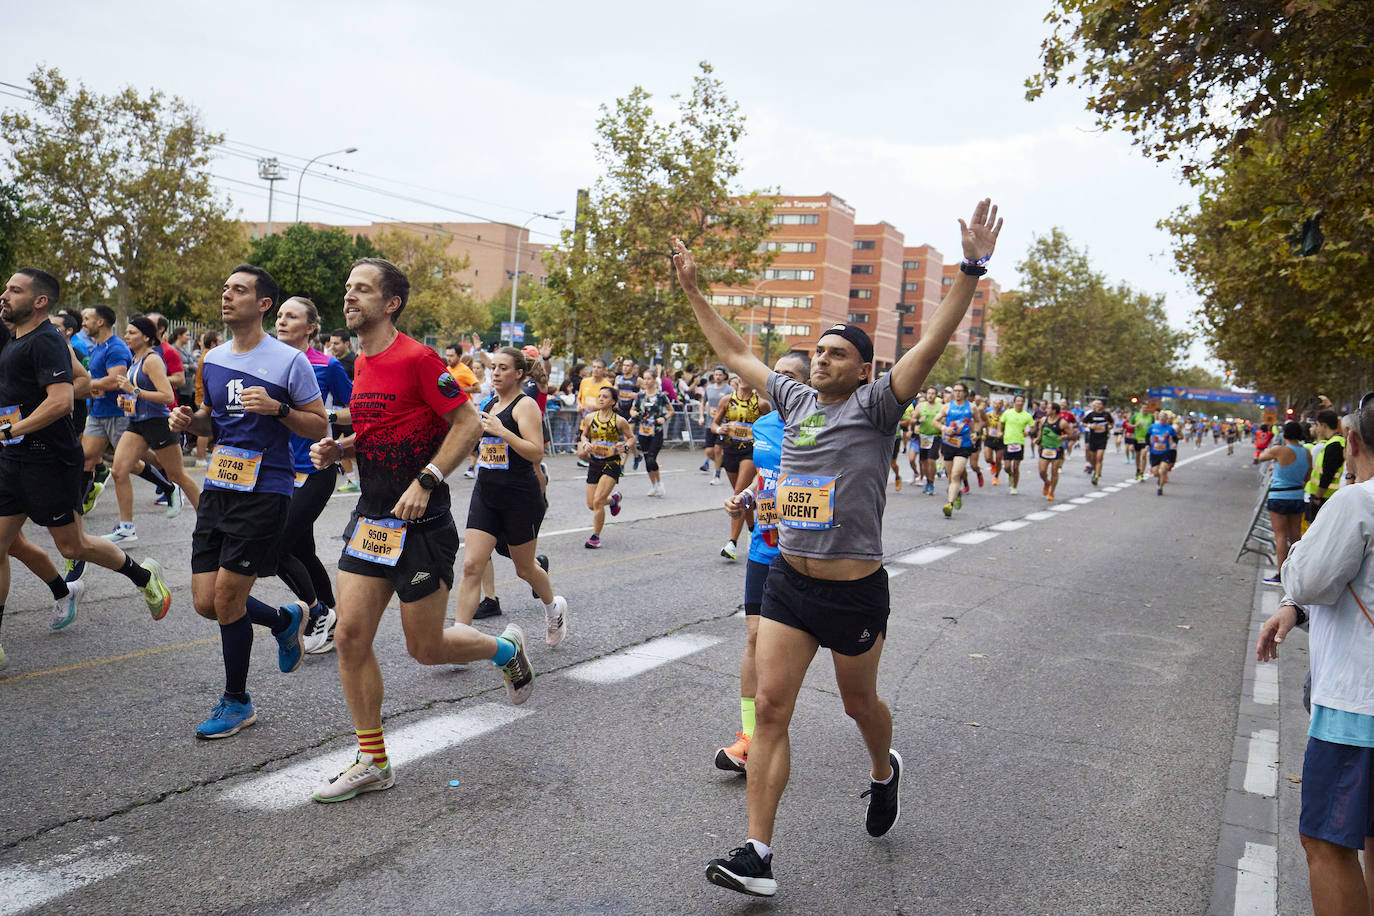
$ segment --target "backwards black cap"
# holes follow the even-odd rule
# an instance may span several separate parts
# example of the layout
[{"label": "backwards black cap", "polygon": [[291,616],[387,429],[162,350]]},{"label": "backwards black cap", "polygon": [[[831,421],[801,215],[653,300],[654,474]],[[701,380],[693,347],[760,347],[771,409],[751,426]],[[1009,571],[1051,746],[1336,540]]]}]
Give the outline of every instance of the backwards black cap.
[{"label": "backwards black cap", "polygon": [[871,338],[864,330],[855,324],[845,323],[832,326],[823,332],[820,336],[837,335],[843,337],[855,347],[860,357],[862,362],[872,362],[873,356],[873,346]]}]

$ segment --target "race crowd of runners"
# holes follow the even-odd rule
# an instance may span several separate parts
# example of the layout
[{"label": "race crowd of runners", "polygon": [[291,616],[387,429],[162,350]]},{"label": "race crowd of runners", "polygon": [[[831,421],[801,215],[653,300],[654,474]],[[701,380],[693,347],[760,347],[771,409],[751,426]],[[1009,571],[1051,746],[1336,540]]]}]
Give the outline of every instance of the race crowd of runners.
[{"label": "race crowd of runners", "polygon": [[[899,819],[902,762],[876,681],[889,611],[888,577],[882,566],[882,521],[888,486],[934,496],[931,511],[949,519],[977,491],[1021,494],[1023,464],[1030,460],[1050,503],[1066,467],[1099,483],[1110,455],[1165,491],[1182,443],[1235,442],[1254,432],[1246,424],[1151,411],[973,393],[962,383],[927,387],[926,379],[965,314],[1001,229],[996,207],[984,200],[961,226],[961,270],[919,342],[887,373],[873,379],[872,340],[857,324],[833,325],[807,350],[791,350],[767,367],[700,292],[692,252],[677,239],[670,250],[678,281],[720,363],[697,379],[626,361],[570,373],[561,390],[549,385],[551,345],[484,349],[477,338],[456,342],[440,354],[396,329],[410,293],[406,274],[385,259],[365,258],[354,263],[343,292],[346,328],[323,329],[316,304],[280,289],[269,272],[247,263],[230,269],[220,298],[227,343],[206,335],[198,349],[159,315],[135,315],[120,334],[109,307],[61,310],[59,281],[45,270],[24,267],[7,280],[0,307],[0,623],[12,556],[51,587],[54,630],[74,623],[92,566],[126,577],[158,621],[174,604],[158,560],[133,561],[123,548],[137,539],[135,477],[151,485],[167,516],[196,513],[189,553],[192,609],[219,629],[225,685],[193,732],[197,739],[225,740],[256,722],[248,665],[257,626],[272,634],[281,672],[295,672],[305,654],[337,653],[339,680],[359,743],[353,763],[340,773],[323,774],[312,798],[336,803],[395,785],[382,719],[383,676],[372,647],[385,609],[397,597],[408,654],[423,665],[450,665],[490,660],[516,705],[530,698],[535,679],[524,631],[513,622],[497,637],[473,628],[472,621],[502,614],[493,586],[493,553],[508,557],[545,609],[545,642],[555,648],[569,635],[569,602],[555,592],[537,540],[547,507],[547,414],[561,406],[576,409],[575,457],[586,469],[587,549],[602,548],[606,516],[621,512],[626,465],[646,471],[648,499],[665,495],[657,457],[684,412],[704,428],[707,485],[722,487],[721,558],[744,562],[745,639],[740,668],[740,730],[714,754],[717,768],[749,774],[746,840],[707,866],[709,881],[746,894],[773,895],[773,823],[789,773],[788,726],[803,676],[818,649],[830,649],[844,710],[857,723],[869,756],[866,831],[882,837]],[[314,527],[337,492],[358,494],[331,578]],[[108,534],[88,531],[83,518],[112,487],[120,519]],[[461,530],[446,479],[459,472],[475,480]],[[274,607],[252,593],[270,575],[285,583],[296,600]],[[22,531],[25,520],[48,530],[64,568]],[[1256,455],[1288,466],[1267,444]],[[202,484],[186,468],[203,462]]]}]

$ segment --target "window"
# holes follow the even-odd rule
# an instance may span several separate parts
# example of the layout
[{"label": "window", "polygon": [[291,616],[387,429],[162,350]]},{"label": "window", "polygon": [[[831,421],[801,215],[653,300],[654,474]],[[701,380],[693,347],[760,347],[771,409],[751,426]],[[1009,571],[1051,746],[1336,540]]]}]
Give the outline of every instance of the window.
[{"label": "window", "polygon": [[974,318],[982,315],[982,309],[972,309],[971,314]]},{"label": "window", "polygon": [[854,299],[872,299],[872,290],[862,289],[851,289],[849,292],[849,298]]},{"label": "window", "polygon": [[903,284],[903,290],[911,292],[919,292],[920,288],[919,282],[908,282]]},{"label": "window", "polygon": [[875,240],[855,240],[853,243],[853,250],[862,250],[866,251],[875,249]]},{"label": "window", "polygon": [[819,221],[819,215],[814,213],[797,214],[791,213],[773,214],[772,221],[772,225],[818,225]]},{"label": "window", "polygon": [[851,266],[851,275],[869,275],[873,274],[873,264],[856,264]]},{"label": "window", "polygon": [[920,263],[918,260],[911,260],[907,261],[903,261],[903,270],[915,270],[919,269]]},{"label": "window", "polygon": [[974,299],[981,299],[985,296],[982,291],[976,291],[974,295]]},{"label": "window", "polygon": [[908,326],[903,325],[902,330],[903,335],[911,335],[915,333],[915,328]]},{"label": "window", "polygon": [[717,294],[710,297],[711,304],[716,306],[739,307],[747,306],[751,303],[749,297],[744,295],[721,295]]},{"label": "window", "polygon": [[944,277],[941,285],[947,286],[951,286],[953,283],[953,277]]},{"label": "window", "polygon": [[[775,340],[781,336],[802,336],[811,334],[811,326],[804,324],[797,325],[789,324],[774,324],[772,334]],[[756,324],[752,323],[745,323],[743,327],[743,335],[748,336],[756,335],[760,337],[765,335],[765,324],[761,322]]]},{"label": "window", "polygon": [[773,241],[765,243],[765,250],[784,253],[814,253],[817,249],[817,242],[785,241]]},{"label": "window", "polygon": [[811,269],[768,269],[765,273],[765,280],[781,280],[810,281],[814,280],[815,271]]},{"label": "window", "polygon": [[763,305],[767,306],[770,305],[775,308],[811,308],[815,298],[811,296],[798,296],[794,297],[782,296],[776,297],[765,297]]},{"label": "window", "polygon": [[870,317],[865,313],[854,313],[852,312],[848,314],[847,319],[850,323],[861,324],[868,323]]}]

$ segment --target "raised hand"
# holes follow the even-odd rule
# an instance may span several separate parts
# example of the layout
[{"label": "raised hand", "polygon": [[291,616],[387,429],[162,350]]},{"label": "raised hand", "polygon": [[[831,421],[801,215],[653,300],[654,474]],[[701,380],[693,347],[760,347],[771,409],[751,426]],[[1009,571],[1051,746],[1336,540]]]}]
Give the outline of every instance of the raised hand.
[{"label": "raised hand", "polygon": [[674,237],[671,243],[672,259],[678,280],[685,292],[689,292],[698,290],[697,279],[697,268],[692,255],[680,238]]},{"label": "raised hand", "polygon": [[977,204],[969,223],[960,218],[961,240],[964,257],[969,260],[978,261],[992,254],[1002,227],[1002,220],[997,216],[998,208],[988,197]]}]

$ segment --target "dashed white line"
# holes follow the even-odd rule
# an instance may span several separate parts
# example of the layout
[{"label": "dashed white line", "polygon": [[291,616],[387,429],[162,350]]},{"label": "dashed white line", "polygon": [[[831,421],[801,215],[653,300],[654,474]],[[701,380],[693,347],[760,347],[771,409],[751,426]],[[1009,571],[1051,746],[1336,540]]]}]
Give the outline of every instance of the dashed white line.
[{"label": "dashed white line", "polygon": [[997,532],[982,530],[976,530],[951,537],[950,542],[965,545],[974,545],[986,542],[998,536]]},{"label": "dashed white line", "polygon": [[0,868],[0,916],[11,916],[37,907],[68,893],[109,877],[142,861],[140,857],[131,854],[112,851],[95,854],[100,848],[121,842],[116,836],[76,847],[69,853],[36,862],[33,866],[17,865]]},{"label": "dashed white line", "polygon": [[1262,729],[1251,733],[1243,788],[1246,792],[1271,798],[1277,796],[1278,762],[1278,731],[1271,729]]},{"label": "dashed white line", "polygon": [[723,640],[717,637],[683,634],[676,634],[652,640],[641,645],[622,650],[611,655],[579,664],[562,673],[567,676],[583,682],[602,684],[619,682],[685,656],[717,644]]},{"label": "dashed white line", "polygon": [[1078,506],[1072,503],[1068,503],[1066,504],[1062,504],[1052,507],[1050,511],[1057,512],[1064,512],[1074,510]]},{"label": "dashed white line", "polygon": [[1100,490],[1086,492],[1085,497],[1090,500],[1098,499],[1107,496],[1109,491]]},{"label": "dashed white line", "polygon": [[[458,713],[433,717],[403,727],[386,736],[388,756],[404,764],[472,739],[531,714],[532,710],[500,704],[483,704]],[[327,778],[345,768],[354,752],[351,747],[347,752],[338,751],[320,756],[256,778],[221,794],[218,801],[239,807],[267,810],[281,810],[310,803],[312,790]]]},{"label": "dashed white line", "polygon": [[1077,505],[1089,505],[1092,501],[1091,499],[1083,497],[1078,497],[1070,499],[1070,503]]},{"label": "dashed white line", "polygon": [[1053,513],[1048,511],[1038,511],[1029,514],[1024,517],[1026,520],[1033,521],[1038,521],[1051,519],[1055,517]]},{"label": "dashed white line", "polygon": [[1238,863],[1234,907],[1234,913],[1238,916],[1273,916],[1277,911],[1277,852],[1275,846],[1246,841],[1244,852]]},{"label": "dashed white line", "polygon": [[1001,532],[1010,532],[1027,526],[1031,523],[1023,520],[1008,520],[990,526],[990,529]]},{"label": "dashed white line", "polygon": [[957,552],[957,547],[935,545],[912,552],[896,558],[896,562],[912,565],[922,565],[931,563]]},{"label": "dashed white line", "polygon": [[1276,705],[1278,701],[1278,680],[1277,667],[1273,665],[1256,665],[1255,670],[1255,680],[1253,690],[1253,699],[1256,704],[1263,705]]}]

